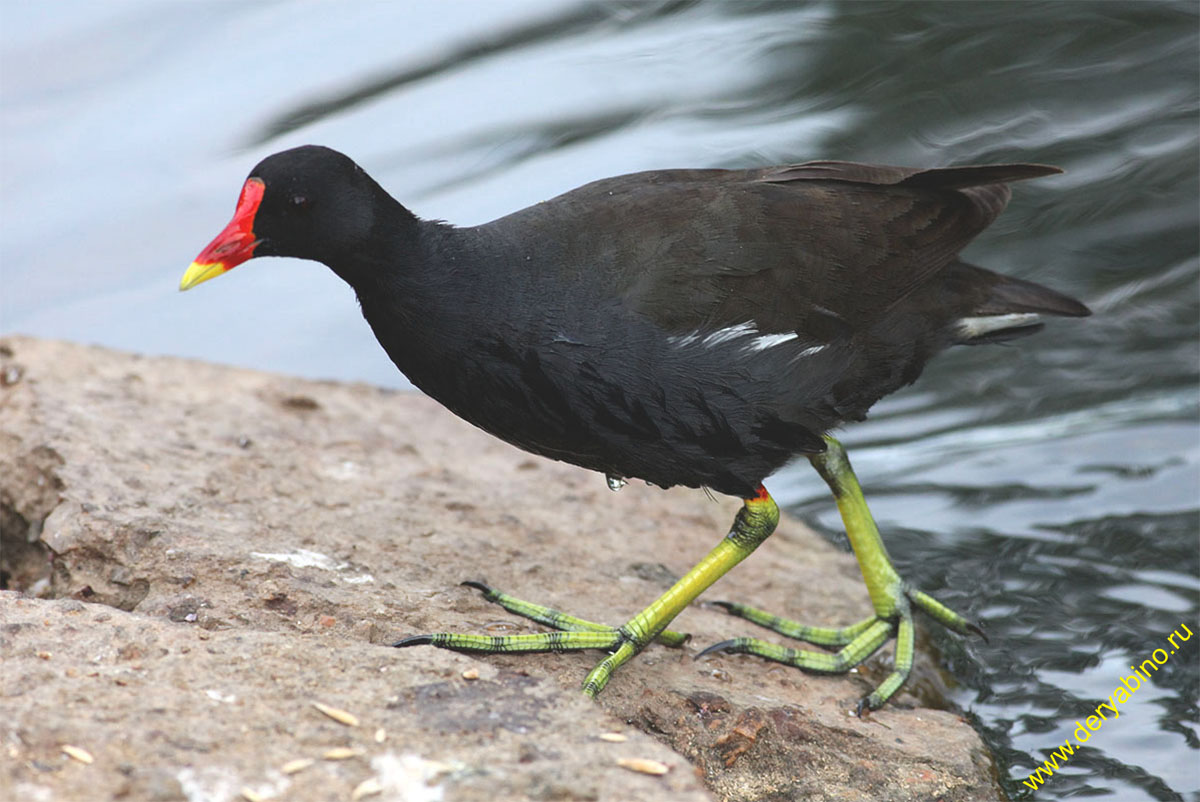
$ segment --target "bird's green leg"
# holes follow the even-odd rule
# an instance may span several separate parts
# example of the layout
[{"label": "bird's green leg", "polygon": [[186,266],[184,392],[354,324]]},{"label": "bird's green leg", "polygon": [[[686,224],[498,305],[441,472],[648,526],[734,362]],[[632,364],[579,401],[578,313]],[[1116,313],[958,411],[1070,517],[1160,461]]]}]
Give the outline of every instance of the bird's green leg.
[{"label": "bird's green leg", "polygon": [[834,654],[787,648],[752,638],[739,638],[716,644],[700,653],[727,652],[752,654],[810,671],[822,673],[843,673],[864,661],[894,636],[896,640],[894,670],[873,692],[859,702],[858,711],[878,709],[902,686],[911,671],[914,651],[913,609],[921,610],[948,628],[961,634],[982,634],[978,627],[924,593],[908,585],[894,569],[843,448],[836,439],[826,436],[826,452],[810,456],[810,461],[831,488],[855,553],[874,609],[874,615],[847,627],[836,629],[805,626],[744,605],[717,602],[731,613],[788,637],[826,647],[842,647]]},{"label": "bird's green leg", "polygon": [[687,637],[667,630],[666,626],[696,598],[717,580],[745,558],[774,531],[779,519],[778,507],[765,489],[760,487],[756,496],[745,500],[729,533],[712,551],[659,598],[621,627],[614,628],[573,617],[547,607],[522,601],[477,583],[466,583],[484,591],[486,598],[515,613],[560,630],[555,632],[501,636],[443,633],[410,637],[393,644],[398,647],[426,644],[457,651],[487,653],[542,652],[593,649],[605,649],[611,653],[588,674],[583,686],[584,692],[593,697],[603,689],[614,671],[656,639],[669,645],[681,644]]}]

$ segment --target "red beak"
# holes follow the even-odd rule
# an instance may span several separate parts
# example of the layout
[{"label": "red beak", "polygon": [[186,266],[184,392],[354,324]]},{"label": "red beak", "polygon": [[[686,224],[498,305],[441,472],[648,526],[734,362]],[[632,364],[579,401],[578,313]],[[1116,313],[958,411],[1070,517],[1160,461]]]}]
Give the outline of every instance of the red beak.
[{"label": "red beak", "polygon": [[259,178],[249,178],[243,186],[233,218],[225,228],[196,258],[187,270],[180,283],[180,291],[185,290],[224,273],[252,257],[259,241],[253,233],[253,224],[265,190],[265,183]]}]

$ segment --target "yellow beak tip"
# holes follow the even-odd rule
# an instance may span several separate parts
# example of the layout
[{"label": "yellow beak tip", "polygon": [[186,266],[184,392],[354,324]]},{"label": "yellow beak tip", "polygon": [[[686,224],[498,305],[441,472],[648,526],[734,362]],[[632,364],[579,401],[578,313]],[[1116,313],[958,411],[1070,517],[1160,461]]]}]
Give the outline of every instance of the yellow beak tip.
[{"label": "yellow beak tip", "polygon": [[218,262],[204,263],[198,262],[193,262],[182,277],[179,287],[179,291],[185,291],[197,285],[226,272],[225,264]]}]

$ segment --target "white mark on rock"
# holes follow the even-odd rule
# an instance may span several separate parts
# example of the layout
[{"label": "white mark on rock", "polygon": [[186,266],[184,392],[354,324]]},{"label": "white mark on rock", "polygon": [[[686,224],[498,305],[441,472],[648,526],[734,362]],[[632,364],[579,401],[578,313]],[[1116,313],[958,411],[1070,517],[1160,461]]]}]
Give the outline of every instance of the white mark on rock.
[{"label": "white mark on rock", "polygon": [[314,567],[325,570],[339,570],[348,567],[348,563],[337,563],[332,558],[320,553],[304,549],[295,549],[287,553],[269,553],[251,552],[251,556],[275,562],[283,562],[298,568]]},{"label": "white mark on rock", "polygon": [[399,755],[389,751],[371,759],[370,763],[380,792],[395,795],[388,797],[411,802],[441,802],[445,792],[440,782],[444,776],[460,769],[460,766],[426,759],[411,753]]},{"label": "white mark on rock", "polygon": [[215,767],[196,770],[189,767],[181,769],[175,775],[181,790],[188,802],[212,802],[233,799],[237,793],[238,784],[233,772]]},{"label": "white mark on rock", "polygon": [[[251,552],[251,556],[275,562],[282,562],[298,568],[306,568],[310,567],[331,571],[342,571],[351,567],[348,562],[338,562],[326,555],[305,549],[296,549],[286,553],[273,553]],[[352,585],[372,583],[376,581],[372,574],[359,574],[357,575],[341,577],[341,581]]]}]

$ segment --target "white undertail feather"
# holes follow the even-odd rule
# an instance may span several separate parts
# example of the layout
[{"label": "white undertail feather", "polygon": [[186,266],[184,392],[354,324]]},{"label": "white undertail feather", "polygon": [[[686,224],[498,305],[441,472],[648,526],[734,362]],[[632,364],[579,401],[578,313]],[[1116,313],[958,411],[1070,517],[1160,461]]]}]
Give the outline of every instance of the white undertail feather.
[{"label": "white undertail feather", "polygon": [[957,323],[957,330],[962,338],[968,340],[978,338],[993,332],[1006,329],[1017,328],[1035,323],[1039,320],[1039,315],[1035,313],[1012,313],[1008,314],[962,318]]}]

